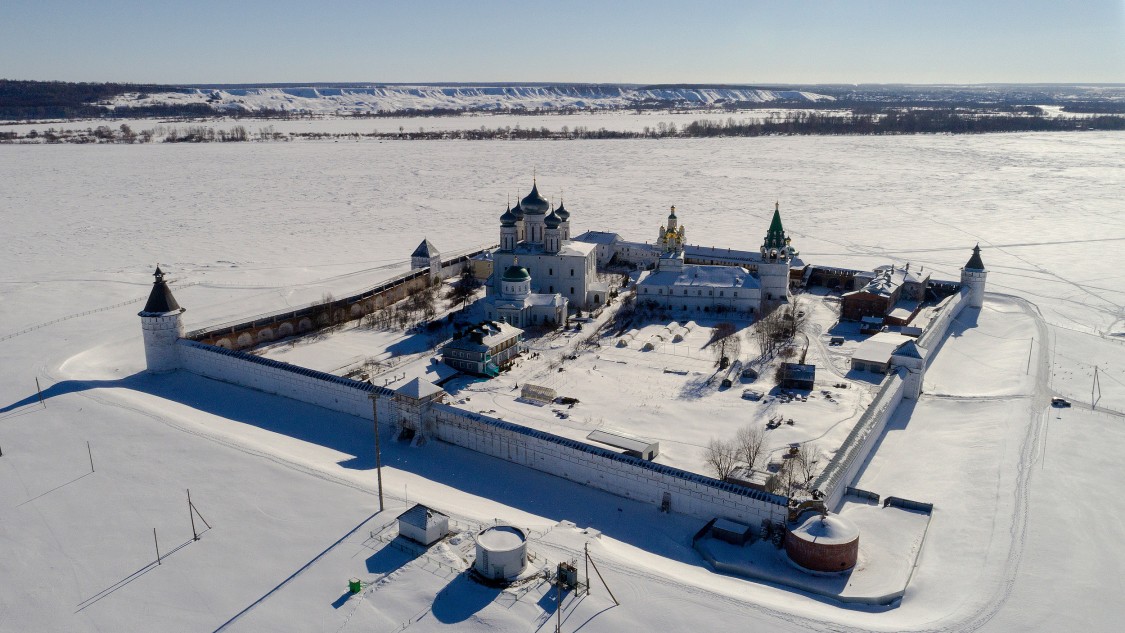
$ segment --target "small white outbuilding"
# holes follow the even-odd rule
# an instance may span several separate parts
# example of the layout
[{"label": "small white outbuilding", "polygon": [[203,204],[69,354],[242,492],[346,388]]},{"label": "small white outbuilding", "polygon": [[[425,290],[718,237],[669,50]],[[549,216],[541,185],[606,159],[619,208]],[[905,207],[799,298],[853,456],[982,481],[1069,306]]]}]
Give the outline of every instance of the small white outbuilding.
[{"label": "small white outbuilding", "polygon": [[439,540],[448,534],[449,530],[448,524],[449,520],[448,516],[421,504],[417,504],[398,516],[399,535],[427,546]]}]

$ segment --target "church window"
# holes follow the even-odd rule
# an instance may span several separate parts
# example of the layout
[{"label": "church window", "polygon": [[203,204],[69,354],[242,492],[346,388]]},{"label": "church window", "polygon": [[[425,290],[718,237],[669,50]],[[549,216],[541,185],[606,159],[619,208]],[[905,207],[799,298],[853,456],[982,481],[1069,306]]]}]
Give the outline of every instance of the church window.
[{"label": "church window", "polygon": [[553,285],[550,285],[549,288],[549,293],[553,293],[554,292],[553,287]]},{"label": "church window", "polygon": [[734,290],[733,295],[736,299],[738,296],[738,295],[737,291],[735,291]]},{"label": "church window", "polygon": [[549,275],[553,275],[553,268],[549,268],[548,276]]},{"label": "church window", "polygon": [[720,291],[719,296],[722,297],[724,296],[724,291]]},{"label": "church window", "polygon": [[570,272],[570,276],[575,276],[575,274],[574,269],[571,269]]}]

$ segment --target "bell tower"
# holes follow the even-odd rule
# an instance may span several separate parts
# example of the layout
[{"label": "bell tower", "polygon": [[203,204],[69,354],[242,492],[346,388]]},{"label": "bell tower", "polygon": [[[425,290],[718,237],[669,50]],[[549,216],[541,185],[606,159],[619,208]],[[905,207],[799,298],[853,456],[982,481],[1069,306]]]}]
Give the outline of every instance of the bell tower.
[{"label": "bell tower", "polygon": [[785,233],[779,211],[779,203],[775,203],[775,211],[761,248],[761,262],[758,267],[758,274],[761,284],[763,311],[767,311],[775,306],[788,301],[789,291],[789,268],[792,258],[798,254],[791,244],[791,240]]}]

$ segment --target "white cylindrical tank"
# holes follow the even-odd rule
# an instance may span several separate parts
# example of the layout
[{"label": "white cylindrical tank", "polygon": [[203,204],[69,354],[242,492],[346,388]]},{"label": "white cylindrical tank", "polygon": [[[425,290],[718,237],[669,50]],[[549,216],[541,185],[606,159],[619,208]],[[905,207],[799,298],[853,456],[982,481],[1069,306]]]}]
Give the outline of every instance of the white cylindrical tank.
[{"label": "white cylindrical tank", "polygon": [[526,536],[522,530],[513,526],[499,525],[484,530],[478,534],[476,541],[476,557],[473,568],[484,577],[494,580],[513,580],[523,572],[527,561]]}]

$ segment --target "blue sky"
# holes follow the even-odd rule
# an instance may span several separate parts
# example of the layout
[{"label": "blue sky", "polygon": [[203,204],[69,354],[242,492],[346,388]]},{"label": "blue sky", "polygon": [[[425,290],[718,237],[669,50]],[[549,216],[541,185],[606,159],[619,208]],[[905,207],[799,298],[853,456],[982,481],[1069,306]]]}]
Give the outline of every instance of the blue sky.
[{"label": "blue sky", "polygon": [[0,78],[177,83],[528,81],[654,83],[846,83],[1125,82],[1125,0],[1064,2],[985,0],[771,2],[710,0],[703,2],[615,2],[611,0],[537,3],[482,0],[416,2],[208,0],[174,3],[160,0],[128,1],[7,0],[0,15]]}]

